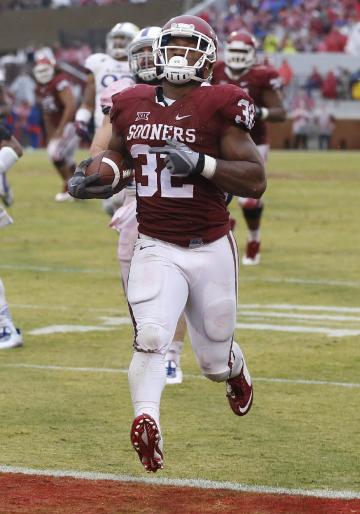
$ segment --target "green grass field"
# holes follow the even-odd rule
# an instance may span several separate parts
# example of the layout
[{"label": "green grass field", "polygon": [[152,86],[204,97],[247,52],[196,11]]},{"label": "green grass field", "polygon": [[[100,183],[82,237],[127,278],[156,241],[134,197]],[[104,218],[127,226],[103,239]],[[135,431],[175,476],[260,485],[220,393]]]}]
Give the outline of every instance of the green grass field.
[{"label": "green grass field", "polygon": [[[238,321],[241,325],[236,335],[246,354],[255,387],[254,405],[250,415],[241,420],[232,414],[225,398],[224,386],[201,380],[190,346],[186,344],[183,359],[184,383],[180,386],[168,386],[164,392],[162,406],[162,426],[165,444],[165,468],[161,477],[221,480],[257,485],[360,491],[359,435],[360,249],[359,231],[360,205],[359,200],[360,152],[296,153],[273,152],[268,165],[269,180],[264,217],[262,264],[256,268],[240,268],[240,309]],[[53,197],[61,185],[42,151],[26,154],[9,175],[17,199],[10,211],[16,223],[0,232],[0,274],[5,284],[14,319],[24,332],[24,349],[9,350],[0,352],[0,465],[109,472],[143,476],[144,472],[128,441],[132,415],[126,372],[132,352],[132,329],[130,324],[117,324],[117,318],[128,316],[120,284],[116,253],[117,233],[107,228],[108,219],[97,201],[56,204]],[[240,248],[244,246],[246,231],[238,208],[234,200],[230,209],[237,219],[236,235]],[[54,325],[90,326],[89,332],[76,332],[76,327],[62,333],[30,333]]]}]

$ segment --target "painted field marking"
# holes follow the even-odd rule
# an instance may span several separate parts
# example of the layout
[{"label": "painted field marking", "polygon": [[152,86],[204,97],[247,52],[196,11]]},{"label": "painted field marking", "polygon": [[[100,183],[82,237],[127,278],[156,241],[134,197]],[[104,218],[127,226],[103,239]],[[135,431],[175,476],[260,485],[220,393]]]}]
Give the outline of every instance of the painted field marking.
[{"label": "painted field marking", "polygon": [[128,310],[122,310],[121,308],[107,307],[98,307],[94,308],[77,306],[75,307],[63,305],[51,305],[29,304],[19,304],[15,303],[10,305],[11,309],[12,308],[40,310],[69,311],[84,312],[90,312],[99,313],[103,312],[108,313],[114,313],[119,315],[124,314],[124,315],[128,314]]},{"label": "painted field marking", "polygon": [[360,316],[342,316],[327,314],[303,314],[289,313],[269,311],[263,311],[259,312],[248,309],[246,309],[242,312],[240,308],[240,315],[244,316],[259,317],[265,317],[285,319],[315,320],[340,321],[355,321],[360,323]]},{"label": "painted field marking", "polygon": [[[315,305],[285,304],[240,304],[238,311],[240,312],[243,310],[263,309],[287,310],[321,311],[327,312],[327,311],[339,313],[349,312],[350,313],[360,313],[360,307],[325,306]],[[28,304],[23,304],[13,303],[9,305],[14,308],[18,308],[40,310],[53,310],[74,311],[75,308],[78,311],[85,312],[89,311],[94,312],[115,312],[118,314],[125,314],[129,311],[125,311],[118,308],[110,307],[87,308],[83,307],[74,307],[62,305]]]},{"label": "painted field marking", "polygon": [[[337,337],[356,336],[360,335],[360,329],[347,329],[328,327],[300,326],[301,325],[280,325],[265,323],[248,323],[238,322],[235,327],[238,329],[264,331],[272,331],[298,333],[319,334],[323,334],[329,337]],[[102,317],[103,325],[96,326],[78,325],[52,325],[28,331],[27,334],[33,336],[54,334],[55,333],[73,333],[95,331],[108,331],[115,330],[118,326],[125,325],[132,325],[131,319],[126,317],[116,318],[116,324],[114,318]]]},{"label": "painted field marking", "polygon": [[238,309],[266,309],[289,310],[293,310],[316,311],[330,311],[339,313],[343,312],[354,313],[360,313],[360,307],[353,307],[331,306],[310,305],[292,304],[241,304]]},{"label": "painted field marking", "polygon": [[111,331],[115,329],[111,327],[107,327],[99,325],[95,326],[79,325],[72,325],[52,325],[32,330],[27,332],[28,335],[47,335],[59,333],[83,333],[88,332],[107,331]]},{"label": "painted field marking", "polygon": [[[119,277],[117,271],[111,271],[100,268],[87,268],[65,267],[40,266],[21,264],[0,264],[0,269],[23,271],[31,271],[45,273],[67,273],[98,274]],[[309,285],[319,285],[357,288],[360,287],[360,281],[342,280],[312,279],[299,278],[259,277],[246,277],[241,277],[241,281],[253,282],[298,284]]]},{"label": "painted field marking", "polygon": [[[87,367],[73,367],[54,365],[31,364],[25,363],[16,363],[12,364],[6,364],[0,365],[0,368],[23,368],[39,370],[79,372],[98,373],[109,373],[128,374],[128,368],[109,368]],[[334,381],[299,379],[274,378],[270,377],[252,377],[253,381],[272,383],[282,383],[306,385],[321,385],[351,388],[360,388],[360,383],[339,382]],[[205,380],[205,376],[194,374],[184,374],[184,378],[189,379],[196,379]]]},{"label": "painted field marking", "polygon": [[346,500],[355,499],[360,499],[360,493],[356,491],[348,490],[314,489],[305,489],[278,487],[274,487],[259,485],[251,485],[239,483],[214,481],[202,479],[188,479],[139,477],[122,474],[114,474],[98,472],[90,472],[70,470],[36,469],[24,467],[19,467],[0,465],[0,473],[16,473],[28,475],[71,478],[88,480],[92,481],[101,480],[161,485],[205,489],[221,489],[242,492],[269,494],[277,494],[312,497],[332,499],[342,499]]},{"label": "painted field marking", "polygon": [[275,331],[284,332],[318,334],[323,334],[329,337],[337,337],[356,336],[360,336],[360,329],[338,329],[327,327],[294,326],[288,325],[257,324],[241,323],[237,323],[235,328],[242,329],[264,331]]}]

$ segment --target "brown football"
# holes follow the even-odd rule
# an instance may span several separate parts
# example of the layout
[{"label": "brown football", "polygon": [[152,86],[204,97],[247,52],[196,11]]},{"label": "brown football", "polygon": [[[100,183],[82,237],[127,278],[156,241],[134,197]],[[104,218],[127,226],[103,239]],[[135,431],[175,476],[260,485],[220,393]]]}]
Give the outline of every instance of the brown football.
[{"label": "brown football", "polygon": [[132,176],[132,170],[127,167],[121,154],[115,151],[107,150],[96,155],[88,166],[87,166],[85,174],[87,176],[98,173],[100,176],[97,182],[96,180],[96,185],[112,185],[113,192],[115,193],[119,192],[127,186]]}]

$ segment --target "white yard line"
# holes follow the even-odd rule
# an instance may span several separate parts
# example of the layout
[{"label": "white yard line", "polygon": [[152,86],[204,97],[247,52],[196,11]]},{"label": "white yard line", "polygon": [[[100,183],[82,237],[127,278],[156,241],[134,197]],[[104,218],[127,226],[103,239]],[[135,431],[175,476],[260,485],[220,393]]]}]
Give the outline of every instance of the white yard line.
[{"label": "white yard line", "polygon": [[328,312],[326,311],[341,313],[341,312],[356,313],[360,313],[360,307],[352,307],[330,306],[312,305],[290,304],[240,304],[238,309],[273,309],[282,311],[283,310],[292,310],[315,311],[321,311]]},{"label": "white yard line", "polygon": [[95,269],[68,267],[62,267],[40,266],[18,265],[5,264],[1,264],[0,269],[14,270],[19,271],[31,271],[45,273],[67,273],[98,274],[102,274],[114,276],[120,276],[115,270],[107,270],[100,268],[93,268]]},{"label": "white yard line", "polygon": [[299,284],[308,285],[323,285],[330,286],[349,287],[353,287],[357,288],[360,287],[360,281],[354,280],[355,281],[337,280],[315,279],[291,278],[265,277],[244,277],[240,275],[240,284],[241,280],[254,282],[277,283]]},{"label": "white yard line", "polygon": [[[254,277],[244,276],[240,272],[240,282],[243,281],[271,283],[304,284],[302,285],[320,285],[346,287],[360,287],[360,281],[342,280],[314,279],[299,278],[263,277]],[[116,271],[108,270],[101,268],[93,268],[59,267],[29,265],[25,264],[0,264],[0,269],[23,271],[31,271],[49,273],[66,273],[99,274],[114,276],[119,276]]]},{"label": "white yard line", "polygon": [[318,327],[302,326],[284,325],[264,324],[266,323],[259,324],[241,323],[237,323],[236,326],[237,329],[251,330],[264,331],[268,331],[289,332],[294,333],[323,334],[329,337],[335,337],[358,336],[360,335],[360,329],[340,329],[329,327]]},{"label": "white yard line", "polygon": [[[87,367],[73,367],[53,365],[32,364],[22,363],[15,363],[13,364],[6,364],[0,365],[0,368],[20,368],[35,369],[49,371],[62,371],[77,372],[100,373],[112,373],[127,374],[129,369],[123,368],[109,368]],[[321,385],[351,388],[360,388],[360,383],[354,383],[319,380],[297,379],[276,378],[268,377],[253,377],[253,382],[279,383],[283,383],[305,385]],[[201,375],[191,374],[184,374],[184,378],[188,380],[199,379],[203,380],[205,377]]]},{"label": "white yard line", "polygon": [[[323,306],[317,305],[282,304],[244,304],[240,303],[238,311],[240,312],[246,310],[262,309],[266,310],[270,309],[282,311],[286,310],[303,311],[318,311],[325,312],[348,313],[353,314],[360,313],[360,307]],[[29,304],[12,303],[11,308],[18,308],[40,310],[51,310],[74,311],[75,308],[77,311],[104,312],[115,312],[119,314],[123,314],[127,312],[113,307],[86,308],[84,307],[76,307],[61,305]]]},{"label": "white yard line", "polygon": [[240,306],[240,315],[244,317],[252,316],[253,317],[264,317],[286,319],[314,320],[341,321],[351,321],[360,322],[360,316],[343,316],[327,314],[303,314],[289,313],[269,311],[267,310],[264,312],[263,310],[259,312],[248,309],[241,310]]},{"label": "white yard line", "polygon": [[88,307],[60,305],[55,305],[33,304],[21,304],[15,303],[10,305],[11,308],[25,309],[36,310],[49,310],[60,311],[83,312],[106,313],[112,313],[120,315],[128,314],[128,311],[122,310],[121,308],[107,307],[100,307],[94,308]]},{"label": "white yard line", "polygon": [[360,493],[356,491],[346,490],[314,489],[296,489],[281,487],[272,487],[260,485],[252,485],[230,482],[226,482],[196,479],[159,478],[143,477],[138,477],[129,475],[69,470],[38,469],[0,465],[0,472],[5,473],[18,473],[28,475],[58,477],[81,479],[92,481],[103,480],[107,481],[126,482],[148,484],[205,489],[219,489],[262,494],[277,494],[301,496],[334,499],[342,499],[346,500],[355,499],[360,499]]}]

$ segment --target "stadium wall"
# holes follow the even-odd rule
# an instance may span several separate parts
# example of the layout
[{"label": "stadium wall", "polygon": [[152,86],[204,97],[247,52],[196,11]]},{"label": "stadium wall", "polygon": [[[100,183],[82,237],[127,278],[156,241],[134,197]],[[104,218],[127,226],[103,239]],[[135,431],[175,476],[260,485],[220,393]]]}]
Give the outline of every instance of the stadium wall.
[{"label": "stadium wall", "polygon": [[183,12],[184,0],[175,0],[167,1],[164,9],[164,0],[151,0],[144,4],[134,4],[126,3],[115,6],[94,6],[54,9],[21,10],[3,11],[0,16],[0,53],[11,52],[29,46],[56,45],[62,32],[67,32],[85,40],[88,36],[97,31],[107,31],[118,22],[129,21],[141,26],[152,25],[162,25],[170,18]]}]

